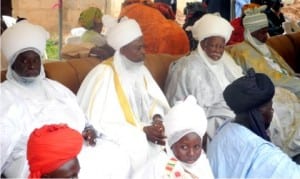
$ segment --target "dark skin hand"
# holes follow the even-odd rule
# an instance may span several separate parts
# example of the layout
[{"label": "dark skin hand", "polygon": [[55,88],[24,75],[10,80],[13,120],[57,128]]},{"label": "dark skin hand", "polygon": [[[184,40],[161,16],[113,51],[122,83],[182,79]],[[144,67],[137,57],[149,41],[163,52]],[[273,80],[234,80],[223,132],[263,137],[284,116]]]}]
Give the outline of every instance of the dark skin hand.
[{"label": "dark skin hand", "polygon": [[87,141],[88,145],[95,146],[96,144],[97,133],[95,129],[94,130],[93,126],[89,126],[85,127],[85,128],[82,133],[82,135],[85,141]]},{"label": "dark skin hand", "polygon": [[150,126],[145,126],[143,129],[143,130],[146,134],[148,141],[150,141],[155,144],[161,145],[165,145],[165,141],[166,135],[165,137],[164,130],[165,130],[162,122],[161,117],[160,115],[154,115],[152,125]]}]

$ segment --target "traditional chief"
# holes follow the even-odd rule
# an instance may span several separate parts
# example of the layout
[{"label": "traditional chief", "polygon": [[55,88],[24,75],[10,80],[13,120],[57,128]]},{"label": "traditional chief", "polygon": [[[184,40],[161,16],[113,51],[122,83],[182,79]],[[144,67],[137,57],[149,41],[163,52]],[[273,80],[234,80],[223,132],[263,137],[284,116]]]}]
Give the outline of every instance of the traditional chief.
[{"label": "traditional chief", "polygon": [[1,93],[1,106],[0,110],[1,122],[1,131],[3,131],[1,138],[1,172],[7,177],[27,177],[28,167],[26,157],[26,143],[30,134],[33,130],[46,124],[59,123],[65,123],[74,129],[81,133],[85,126],[85,117],[77,102],[76,97],[70,90],[61,84],[45,77],[45,73],[41,59],[42,60],[46,45],[46,41],[48,37],[48,33],[40,26],[32,24],[24,20],[6,30],[1,37],[1,46],[2,52],[8,61],[8,67],[6,75],[7,80],[2,83],[0,87]]},{"label": "traditional chief", "polygon": [[102,130],[117,142],[123,148],[128,152],[131,158],[133,169],[136,170],[141,167],[148,157],[151,157],[161,150],[160,145],[164,145],[164,126],[159,120],[153,121],[153,118],[161,118],[169,108],[168,103],[163,93],[149,72],[144,65],[144,60],[145,54],[144,50],[143,35],[139,26],[135,20],[124,18],[120,22],[112,21],[107,36],[108,44],[113,47],[116,51],[112,58],[97,66],[87,75],[82,84],[77,95],[79,103],[85,112],[91,124],[93,124],[97,130]]},{"label": "traditional chief", "polygon": [[194,38],[199,41],[198,47],[188,55],[174,62],[170,65],[165,88],[166,96],[171,106],[175,104],[176,101],[185,99],[189,95],[195,96],[199,105],[202,106],[206,114],[208,121],[208,128],[207,132],[209,138],[213,137],[215,129],[227,118],[233,118],[234,114],[233,113],[226,104],[223,98],[222,93],[226,86],[239,77],[242,76],[242,70],[226,52],[224,48],[231,35],[233,29],[229,22],[219,16],[212,14],[205,14],[190,29],[192,32]]}]

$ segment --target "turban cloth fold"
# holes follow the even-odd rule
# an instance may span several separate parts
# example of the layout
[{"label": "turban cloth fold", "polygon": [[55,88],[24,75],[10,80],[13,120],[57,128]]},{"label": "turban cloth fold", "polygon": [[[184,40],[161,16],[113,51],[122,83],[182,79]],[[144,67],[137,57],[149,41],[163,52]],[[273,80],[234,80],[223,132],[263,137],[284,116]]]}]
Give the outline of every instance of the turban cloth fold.
[{"label": "turban cloth fold", "polygon": [[180,101],[175,104],[169,111],[165,117],[163,122],[164,122],[165,129],[166,135],[168,139],[168,144],[171,146],[178,141],[187,134],[193,132],[197,134],[202,138],[204,135],[207,129],[207,119],[204,111],[197,103],[195,97],[190,95],[184,101]]},{"label": "turban cloth fold", "polygon": [[83,144],[83,139],[80,133],[77,131],[68,127],[66,124],[60,124],[56,125],[46,125],[38,129],[35,129],[31,134],[27,146],[27,158],[29,164],[30,172],[29,178],[39,178],[43,175],[54,171],[68,161],[76,157],[80,151]]},{"label": "turban cloth fold", "polygon": [[215,14],[205,14],[197,21],[195,23],[192,27],[188,27],[185,29],[190,30],[191,30],[193,37],[200,42],[206,38],[214,36],[219,36],[224,38],[226,43],[227,43],[230,37],[233,30],[233,28],[229,22],[225,19]]},{"label": "turban cloth fold", "polygon": [[46,46],[46,42],[49,37],[49,34],[43,27],[29,23],[26,19],[20,22],[5,30],[1,37],[1,48],[4,55],[9,62],[9,64],[13,64],[17,56],[20,52],[24,52],[25,49],[36,49],[34,50],[40,53],[37,53],[41,56],[42,56],[45,50]]},{"label": "turban cloth fold", "polygon": [[268,27],[268,20],[266,14],[261,11],[264,11],[266,7],[267,6],[259,6],[261,7],[254,8],[250,8],[244,11],[245,15],[245,16],[243,19],[243,24],[244,28],[248,30],[251,33],[255,31],[259,30],[263,28]]},{"label": "turban cloth fold", "polygon": [[237,114],[248,113],[249,115],[249,120],[250,126],[252,131],[263,138],[269,140],[268,136],[265,132],[264,120],[262,115],[258,110],[259,107],[271,101],[275,93],[275,89],[274,85],[270,79],[267,75],[261,73],[257,73],[251,68],[247,71],[247,75],[240,78],[236,80],[226,87],[223,93],[224,98],[228,106]]},{"label": "turban cloth fold", "polygon": [[78,21],[81,26],[89,30],[93,28],[94,24],[94,21],[99,22],[103,21],[102,20],[102,17],[103,15],[100,9],[96,7],[88,7],[90,8],[86,9],[80,13],[80,15]]},{"label": "turban cloth fold", "polygon": [[119,23],[112,21],[109,22],[112,23],[116,23],[114,24],[110,24],[105,26],[111,27],[107,30],[107,40],[108,44],[116,50],[118,50],[124,46],[137,39],[137,38],[142,36],[142,32],[140,28],[140,27],[136,21],[132,19],[128,19],[127,17],[123,17]]}]

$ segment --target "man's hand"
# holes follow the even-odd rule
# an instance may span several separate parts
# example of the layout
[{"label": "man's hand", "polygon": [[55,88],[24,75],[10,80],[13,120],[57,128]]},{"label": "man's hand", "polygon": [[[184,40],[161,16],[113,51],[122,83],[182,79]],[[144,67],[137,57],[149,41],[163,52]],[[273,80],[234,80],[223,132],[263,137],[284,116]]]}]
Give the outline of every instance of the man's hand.
[{"label": "man's hand", "polygon": [[92,127],[94,126],[87,126],[82,133],[82,135],[85,141],[87,141],[89,145],[94,146],[96,145],[97,131]]},{"label": "man's hand", "polygon": [[153,118],[153,122],[151,126],[145,126],[143,129],[146,134],[148,140],[152,142],[153,143],[160,145],[165,145],[165,141],[164,141],[166,137],[164,134],[164,128],[163,124],[161,120],[161,117],[157,115],[156,114]]}]

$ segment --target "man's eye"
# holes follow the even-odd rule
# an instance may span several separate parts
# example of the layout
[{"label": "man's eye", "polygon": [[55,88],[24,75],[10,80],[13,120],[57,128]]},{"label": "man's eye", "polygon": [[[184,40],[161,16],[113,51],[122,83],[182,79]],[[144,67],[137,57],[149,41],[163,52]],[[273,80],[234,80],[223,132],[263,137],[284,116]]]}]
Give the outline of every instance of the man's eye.
[{"label": "man's eye", "polygon": [[186,150],[188,147],[186,145],[182,145],[181,148],[182,149]]},{"label": "man's eye", "polygon": [[25,58],[22,62],[22,63],[27,64],[28,64],[28,60],[26,59]]},{"label": "man's eye", "polygon": [[201,148],[201,145],[195,145],[194,148],[197,149]]}]

